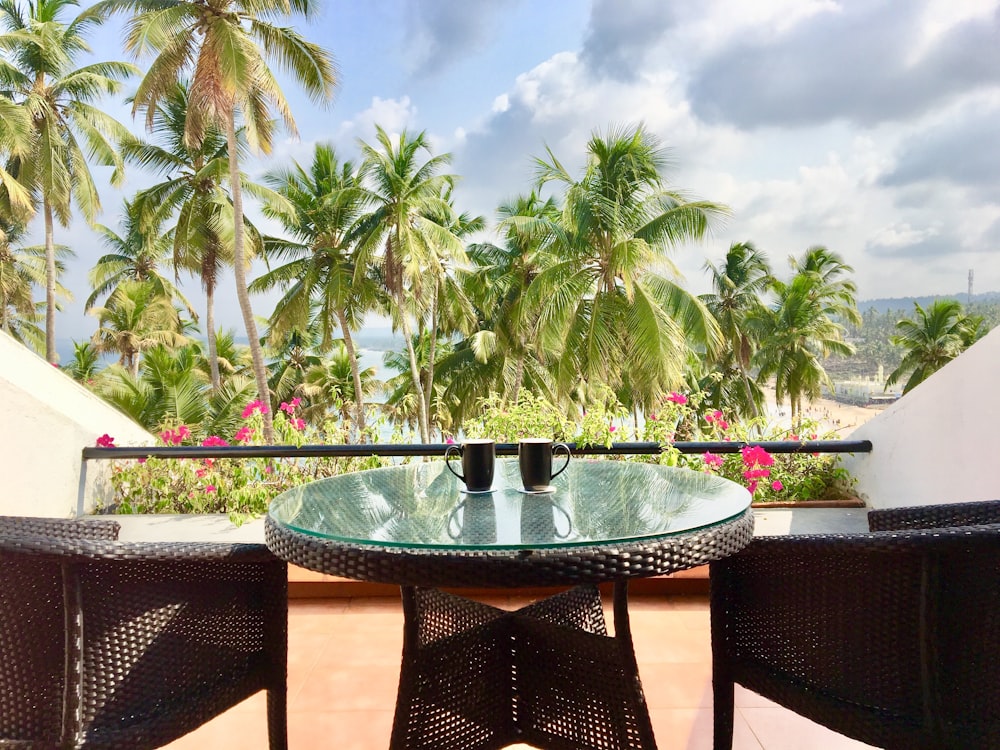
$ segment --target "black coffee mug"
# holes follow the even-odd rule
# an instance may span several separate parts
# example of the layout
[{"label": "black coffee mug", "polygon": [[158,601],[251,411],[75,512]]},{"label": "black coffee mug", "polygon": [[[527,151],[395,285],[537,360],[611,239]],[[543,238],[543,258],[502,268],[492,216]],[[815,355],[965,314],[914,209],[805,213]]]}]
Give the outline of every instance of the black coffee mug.
[{"label": "black coffee mug", "polygon": [[[445,459],[446,465],[451,472],[465,483],[468,492],[491,492],[494,477],[495,459],[495,442],[490,439],[470,439],[463,441],[461,445],[450,445],[445,452]],[[460,455],[463,474],[458,473],[452,466],[450,460],[453,455]]]},{"label": "black coffee mug", "polygon": [[[518,450],[519,467],[522,483],[525,490],[535,492],[549,490],[552,479],[565,470],[570,462],[571,452],[569,446],[563,443],[553,443],[551,439],[537,438],[530,438],[519,441]],[[556,471],[552,472],[552,465],[553,455],[560,451],[565,453],[565,463]]]}]

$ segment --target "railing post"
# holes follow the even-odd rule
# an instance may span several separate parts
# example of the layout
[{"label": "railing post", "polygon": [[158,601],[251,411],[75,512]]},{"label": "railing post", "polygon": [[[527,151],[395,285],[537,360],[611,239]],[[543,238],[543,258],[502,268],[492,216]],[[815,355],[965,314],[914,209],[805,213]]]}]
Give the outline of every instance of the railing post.
[{"label": "railing post", "polygon": [[87,478],[87,459],[84,455],[81,459],[81,466],[78,490],[77,511],[77,517],[81,517],[85,515],[85,501]]}]

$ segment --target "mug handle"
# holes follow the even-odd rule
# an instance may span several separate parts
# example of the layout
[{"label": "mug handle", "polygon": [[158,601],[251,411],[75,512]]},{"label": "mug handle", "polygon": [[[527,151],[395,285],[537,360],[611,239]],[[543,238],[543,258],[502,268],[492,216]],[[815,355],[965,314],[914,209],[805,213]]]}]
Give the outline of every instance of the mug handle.
[{"label": "mug handle", "polygon": [[457,472],[452,467],[449,460],[452,455],[452,451],[457,455],[461,456],[461,446],[451,445],[446,448],[444,456],[446,467],[457,477],[462,481],[465,482],[465,477]]},{"label": "mug handle", "polygon": [[552,506],[559,511],[565,519],[567,524],[567,528],[565,533],[559,533],[558,529],[555,530],[555,536],[559,539],[566,539],[572,532],[573,528],[572,521],[567,511],[559,505],[553,502]]},{"label": "mug handle", "polygon": [[565,451],[566,460],[562,467],[552,473],[550,477],[554,478],[564,471],[568,467],[571,456],[571,449],[566,443],[555,443],[552,447],[553,457],[560,448]]},{"label": "mug handle", "polygon": [[456,514],[457,514],[459,510],[463,509],[466,503],[463,501],[450,512],[448,520],[447,533],[451,539],[456,540],[461,536],[462,531],[462,527],[459,523],[457,532],[452,533],[452,522],[458,523]]}]

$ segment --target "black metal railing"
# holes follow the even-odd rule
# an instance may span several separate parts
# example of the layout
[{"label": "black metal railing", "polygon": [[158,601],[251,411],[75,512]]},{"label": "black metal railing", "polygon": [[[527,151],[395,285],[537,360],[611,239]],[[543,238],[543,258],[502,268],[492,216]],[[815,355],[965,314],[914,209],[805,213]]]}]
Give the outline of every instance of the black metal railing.
[{"label": "black metal railing", "polygon": [[[443,456],[450,444],[444,443],[424,444],[389,444],[233,446],[85,447],[82,453],[83,462],[94,459],[165,458],[246,458],[327,457],[341,458],[379,456],[390,457]],[[872,451],[872,443],[868,440],[813,440],[809,441],[694,441],[673,443],[672,447],[685,454],[716,453],[737,453],[749,445],[759,445],[770,453],[867,453]],[[663,452],[663,446],[655,442],[618,442],[609,446],[568,444],[574,455],[657,455]],[[496,454],[506,456],[517,454],[517,443],[496,443]]]}]

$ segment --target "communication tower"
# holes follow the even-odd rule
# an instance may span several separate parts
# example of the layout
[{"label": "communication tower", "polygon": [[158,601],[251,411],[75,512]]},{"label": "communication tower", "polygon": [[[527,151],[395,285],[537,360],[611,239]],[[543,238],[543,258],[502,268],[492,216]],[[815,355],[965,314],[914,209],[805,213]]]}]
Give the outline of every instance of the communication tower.
[{"label": "communication tower", "polygon": [[971,305],[973,297],[973,292],[974,270],[970,269],[968,273],[968,304]]}]

